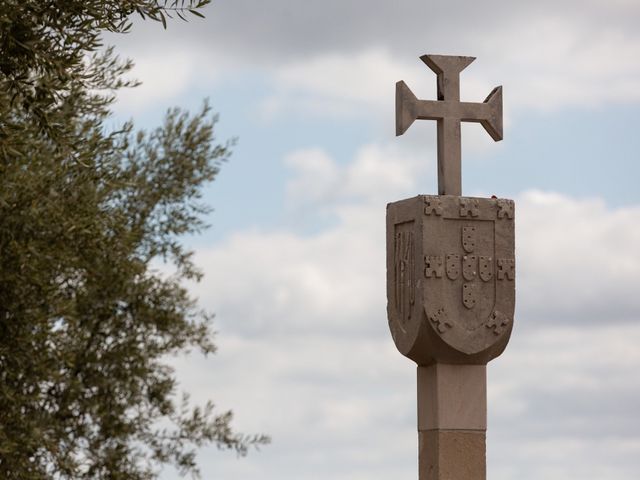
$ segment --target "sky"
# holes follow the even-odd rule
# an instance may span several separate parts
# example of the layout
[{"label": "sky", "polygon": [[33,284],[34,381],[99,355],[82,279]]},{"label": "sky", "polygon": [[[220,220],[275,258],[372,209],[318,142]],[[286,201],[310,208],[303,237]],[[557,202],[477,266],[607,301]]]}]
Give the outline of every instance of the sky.
[{"label": "sky", "polygon": [[[505,353],[488,365],[487,478],[494,480],[637,480],[640,469],[640,282],[640,3],[636,0],[440,1],[326,0],[318,3],[295,0],[217,0],[205,10],[206,19],[170,23],[166,32],[156,23],[136,22],[133,33],[106,39],[137,64],[133,73],[144,85],[120,95],[113,121],[133,118],[140,127],[158,126],[166,109],[177,104],[195,111],[207,97],[219,115],[218,139],[238,138],[233,155],[204,196],[215,209],[208,219],[212,229],[187,241],[205,275],[201,283],[188,286],[203,307],[215,312],[217,353],[208,359],[195,354],[171,359],[181,383],[197,403],[212,399],[221,413],[232,408],[238,431],[270,434],[273,443],[243,458],[207,447],[198,455],[204,480],[377,480],[417,478],[415,365],[396,350],[387,325],[385,283],[385,204],[420,194],[436,194],[436,122],[416,121],[404,136],[394,137],[395,81],[404,80],[419,98],[435,99],[436,77],[418,58],[425,53],[478,57],[461,75],[461,100],[482,101],[495,85],[504,86],[504,141],[495,144],[478,123],[462,125],[463,195],[511,197],[516,203],[517,298],[514,331]],[[161,480],[177,480],[177,474],[167,467]]]}]

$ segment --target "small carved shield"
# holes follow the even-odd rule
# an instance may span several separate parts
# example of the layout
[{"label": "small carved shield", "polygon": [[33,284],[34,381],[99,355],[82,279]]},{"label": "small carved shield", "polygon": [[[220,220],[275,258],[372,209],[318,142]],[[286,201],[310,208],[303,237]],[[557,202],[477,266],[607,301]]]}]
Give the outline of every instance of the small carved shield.
[{"label": "small carved shield", "polygon": [[479,275],[482,280],[486,282],[490,281],[493,277],[493,266],[492,257],[488,256],[479,256]]},{"label": "small carved shield", "polygon": [[474,283],[464,283],[463,286],[463,303],[466,308],[471,309],[476,305],[476,300],[477,295],[475,285]]},{"label": "small carved shield", "polygon": [[455,280],[459,277],[460,273],[460,255],[456,254],[448,254],[446,257],[446,271],[447,275],[450,280]]},{"label": "small carved shield", "polygon": [[464,226],[462,229],[462,243],[464,250],[468,253],[472,253],[476,245],[476,228],[473,226]]},{"label": "small carved shield", "polygon": [[476,255],[465,255],[462,262],[463,268],[463,276],[467,281],[471,281],[475,278],[477,274],[477,270],[478,258]]}]

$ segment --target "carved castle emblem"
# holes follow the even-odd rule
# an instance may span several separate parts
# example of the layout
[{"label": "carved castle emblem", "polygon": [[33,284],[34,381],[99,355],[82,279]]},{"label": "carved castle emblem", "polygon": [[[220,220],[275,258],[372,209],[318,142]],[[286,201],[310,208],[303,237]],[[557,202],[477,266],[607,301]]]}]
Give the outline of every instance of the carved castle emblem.
[{"label": "carved castle emblem", "polygon": [[388,311],[391,330],[397,345],[409,351],[411,343],[426,332],[439,338],[455,351],[471,356],[499,350],[505,346],[511,331],[515,300],[514,207],[511,200],[443,196],[424,196],[390,204],[388,210],[388,231],[393,232],[393,251],[388,247],[388,296]]},{"label": "carved castle emblem", "polygon": [[413,232],[407,229],[399,229],[396,236],[395,270],[396,288],[395,296],[396,304],[396,309],[400,316],[403,323],[407,323],[411,318],[414,302],[415,304],[415,258]]}]

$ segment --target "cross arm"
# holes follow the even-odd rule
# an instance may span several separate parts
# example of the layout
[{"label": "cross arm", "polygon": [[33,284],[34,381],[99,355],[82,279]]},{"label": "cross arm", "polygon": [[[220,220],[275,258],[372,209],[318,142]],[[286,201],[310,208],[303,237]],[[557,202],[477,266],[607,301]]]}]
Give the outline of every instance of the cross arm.
[{"label": "cross arm", "polygon": [[403,80],[396,83],[396,136],[403,135],[416,119],[439,120],[447,118],[463,121],[480,123],[495,141],[500,141],[503,137],[502,112],[502,87],[496,87],[488,96],[483,103],[448,101],[418,100]]}]

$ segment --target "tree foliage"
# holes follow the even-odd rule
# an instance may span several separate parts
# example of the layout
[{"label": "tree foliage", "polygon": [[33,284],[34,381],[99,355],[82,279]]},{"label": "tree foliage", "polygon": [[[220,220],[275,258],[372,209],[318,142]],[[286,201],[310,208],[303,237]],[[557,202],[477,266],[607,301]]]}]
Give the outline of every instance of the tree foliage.
[{"label": "tree foliage", "polygon": [[199,11],[212,0],[2,0],[0,16],[0,72],[3,84],[11,99],[12,104],[29,113],[39,126],[51,135],[58,137],[66,125],[57,123],[50,113],[60,107],[60,102],[79,86],[89,89],[103,86],[103,75],[112,75],[115,71],[107,69],[93,69],[87,65],[86,55],[102,48],[101,34],[105,31],[120,33],[127,33],[132,27],[132,14],[158,21],[166,27],[167,18],[175,16],[185,19],[187,14],[202,16]]},{"label": "tree foliage", "polygon": [[[231,429],[231,412],[217,413],[211,404],[194,408],[186,398],[177,398],[175,374],[166,363],[167,356],[195,348],[207,354],[213,352],[211,315],[200,310],[182,285],[184,279],[197,280],[201,276],[179,237],[204,229],[203,216],[209,210],[201,201],[201,187],[213,179],[230,153],[229,144],[215,142],[215,117],[206,103],[196,115],[172,108],[163,124],[152,131],[136,131],[130,122],[110,132],[105,125],[117,90],[129,85],[122,77],[132,66],[100,43],[102,31],[126,33],[131,27],[131,15],[137,14],[165,23],[169,15],[198,14],[209,0],[161,2],[150,0],[3,0],[0,12],[0,318],[0,479],[154,479],[162,464],[173,464],[183,473],[197,473],[194,448],[209,443],[244,454],[250,446],[268,442],[267,436],[238,434]],[[160,259],[175,265],[174,275],[162,276],[152,266]]]}]

